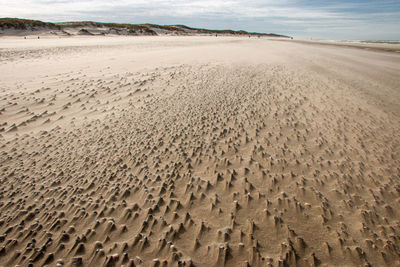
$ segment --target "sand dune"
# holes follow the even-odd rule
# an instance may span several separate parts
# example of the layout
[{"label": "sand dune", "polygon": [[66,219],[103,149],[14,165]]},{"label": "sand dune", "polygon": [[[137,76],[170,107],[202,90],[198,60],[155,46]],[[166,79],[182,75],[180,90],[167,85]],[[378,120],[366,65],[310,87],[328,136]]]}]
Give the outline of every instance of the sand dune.
[{"label": "sand dune", "polygon": [[57,36],[61,37],[86,36],[155,36],[159,35],[180,36],[244,36],[263,37],[289,38],[291,37],[272,33],[265,33],[249,32],[241,30],[220,30],[212,29],[194,28],[183,25],[168,25],[146,24],[132,24],[106,23],[90,21],[81,21],[54,23],[35,20],[12,18],[0,18],[0,36],[24,36],[25,39],[45,37],[51,36],[53,38]]},{"label": "sand dune", "polygon": [[0,40],[0,174],[0,266],[336,266],[400,266],[400,168],[400,54],[351,48],[243,38],[173,37],[81,38],[26,40],[9,38]]}]

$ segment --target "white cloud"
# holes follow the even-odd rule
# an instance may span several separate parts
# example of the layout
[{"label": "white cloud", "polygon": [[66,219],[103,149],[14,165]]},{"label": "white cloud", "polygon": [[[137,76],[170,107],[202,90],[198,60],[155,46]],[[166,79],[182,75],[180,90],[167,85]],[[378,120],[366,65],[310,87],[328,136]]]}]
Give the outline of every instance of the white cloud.
[{"label": "white cloud", "polygon": [[299,17],[314,18],[329,17],[336,16],[332,13],[287,6],[290,1],[243,1],[233,0],[229,1],[213,0],[196,0],[192,1],[178,0],[174,1],[168,0],[156,0],[146,1],[140,0],[134,1],[122,0],[124,1],[88,0],[17,0],[13,2],[1,0],[2,9],[2,13],[8,16],[29,14],[46,15],[51,15],[55,17],[73,13],[82,13],[109,12],[111,15],[114,11],[121,12],[126,11],[133,15],[150,16],[210,16],[214,14],[222,15],[225,17],[263,17],[267,16],[274,17]]}]

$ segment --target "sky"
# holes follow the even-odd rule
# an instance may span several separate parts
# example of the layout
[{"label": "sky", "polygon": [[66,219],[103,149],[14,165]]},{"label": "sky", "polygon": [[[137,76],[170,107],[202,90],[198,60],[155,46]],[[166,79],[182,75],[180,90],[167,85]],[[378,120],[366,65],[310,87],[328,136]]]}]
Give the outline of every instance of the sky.
[{"label": "sky", "polygon": [[400,0],[278,0],[124,0],[12,0],[0,0],[0,17],[12,17],[41,20],[50,22],[85,21],[128,23],[182,24],[193,27],[213,29],[224,29],[243,30],[255,32],[275,33],[304,38],[344,40],[400,40]]}]

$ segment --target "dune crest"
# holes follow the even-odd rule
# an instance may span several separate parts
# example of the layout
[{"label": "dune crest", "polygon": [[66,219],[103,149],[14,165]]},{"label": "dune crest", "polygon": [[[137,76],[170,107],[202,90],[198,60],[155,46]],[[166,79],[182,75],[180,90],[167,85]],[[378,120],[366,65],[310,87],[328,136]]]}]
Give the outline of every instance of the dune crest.
[{"label": "dune crest", "polygon": [[154,36],[158,35],[191,36],[248,36],[266,37],[287,38],[291,37],[272,33],[265,33],[249,32],[241,30],[237,31],[231,30],[214,30],[189,27],[185,25],[168,25],[146,24],[134,24],[106,23],[89,21],[69,22],[55,23],[32,20],[13,18],[0,18],[0,36],[29,36],[33,35],[52,36],[58,36],[62,37],[82,35],[91,36]]}]

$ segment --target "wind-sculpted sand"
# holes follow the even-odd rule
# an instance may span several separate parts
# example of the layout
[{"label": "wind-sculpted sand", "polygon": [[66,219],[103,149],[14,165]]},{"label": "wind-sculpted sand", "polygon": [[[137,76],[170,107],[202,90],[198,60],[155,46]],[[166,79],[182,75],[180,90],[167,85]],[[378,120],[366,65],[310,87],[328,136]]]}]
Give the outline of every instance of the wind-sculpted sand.
[{"label": "wind-sculpted sand", "polygon": [[27,40],[0,38],[0,266],[400,266],[400,54],[342,47],[314,45],[264,39],[191,37],[105,37]]}]

